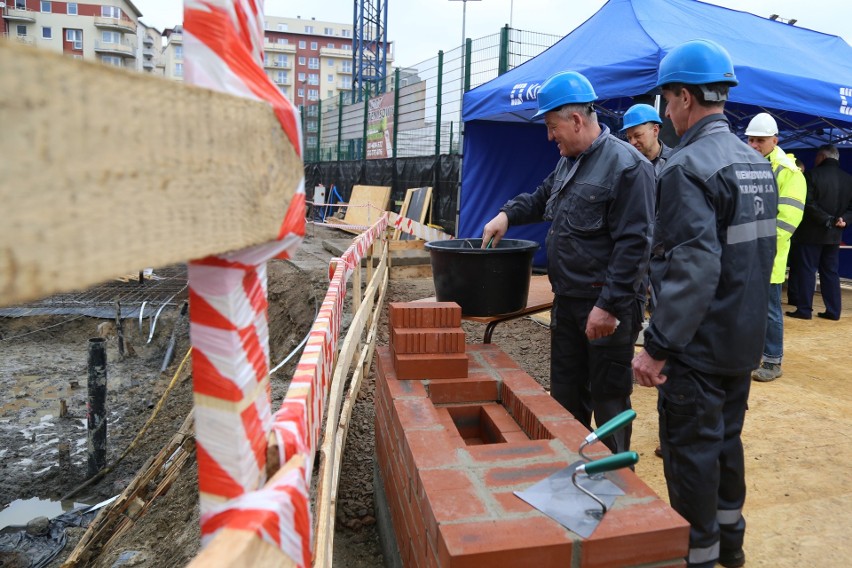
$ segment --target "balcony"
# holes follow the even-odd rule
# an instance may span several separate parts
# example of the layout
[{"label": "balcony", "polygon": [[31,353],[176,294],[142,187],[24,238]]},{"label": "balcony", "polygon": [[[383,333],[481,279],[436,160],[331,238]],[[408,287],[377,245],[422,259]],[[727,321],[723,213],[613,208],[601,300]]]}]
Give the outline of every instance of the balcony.
[{"label": "balcony", "polygon": [[154,56],[155,55],[155,51],[152,47],[144,46],[142,52],[144,57],[149,58]]},{"label": "balcony", "polygon": [[346,74],[352,75],[352,69],[351,65],[347,67],[348,66],[339,65],[336,69],[337,73]]},{"label": "balcony", "polygon": [[152,60],[145,59],[142,63],[143,68],[147,70],[153,70],[156,66],[155,62]]},{"label": "balcony", "polygon": [[118,18],[95,16],[94,19],[94,25],[98,28],[116,30],[128,33],[132,33],[135,34],[137,30],[137,26],[135,22],[129,20]]},{"label": "balcony", "polygon": [[320,49],[320,56],[325,57],[330,57],[352,59],[353,55],[353,51],[349,50],[325,47]]},{"label": "balcony", "polygon": [[120,43],[106,43],[100,40],[95,40],[95,52],[100,54],[115,55],[128,58],[135,58],[135,51],[136,47],[132,42],[125,40]]},{"label": "balcony", "polygon": [[281,44],[273,42],[265,41],[264,44],[264,51],[269,52],[283,53],[296,54],[296,46],[293,44]]},{"label": "balcony", "polygon": [[174,32],[168,35],[168,43],[171,44],[182,44],[182,33],[176,33]]},{"label": "balcony", "polygon": [[351,90],[352,86],[351,82],[347,83],[342,81],[338,81],[336,84],[337,89],[342,90]]},{"label": "balcony", "polygon": [[9,21],[15,22],[32,23],[36,22],[36,12],[20,8],[13,8],[9,7],[3,15],[3,18]]},{"label": "balcony", "polygon": [[293,64],[291,60],[285,61],[270,60],[264,62],[264,67],[272,69],[293,69]]},{"label": "balcony", "polygon": [[276,85],[281,86],[289,86],[293,84],[293,83],[292,79],[288,78],[284,80],[281,80],[277,78],[274,78],[273,81]]},{"label": "balcony", "polygon": [[147,47],[153,47],[154,43],[154,38],[149,35],[145,35],[143,39],[143,45]]}]

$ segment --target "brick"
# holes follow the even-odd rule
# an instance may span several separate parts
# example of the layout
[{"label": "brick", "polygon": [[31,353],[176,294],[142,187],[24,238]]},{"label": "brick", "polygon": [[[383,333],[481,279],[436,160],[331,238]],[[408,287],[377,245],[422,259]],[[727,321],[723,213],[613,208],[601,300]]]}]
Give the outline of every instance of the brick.
[{"label": "brick", "polygon": [[501,433],[516,432],[520,431],[520,427],[517,423],[508,413],[504,407],[500,405],[490,406],[483,405],[483,410],[488,416],[493,424]]},{"label": "brick", "polygon": [[543,440],[532,441],[526,438],[523,442],[515,443],[495,444],[466,448],[467,453],[478,463],[492,463],[496,464],[512,460],[550,460],[555,461],[559,458],[550,446],[550,442]]},{"label": "brick", "polygon": [[402,354],[394,353],[394,368],[398,379],[447,379],[466,378],[468,374],[468,356],[464,353],[454,353],[437,355],[427,354]]},{"label": "brick", "polygon": [[391,330],[390,341],[393,351],[400,354],[423,353],[465,353],[465,332],[460,328],[395,328]]},{"label": "brick", "polygon": [[493,496],[504,513],[509,514],[526,514],[537,510],[522,499],[518,497],[511,491],[494,493]]},{"label": "brick", "polygon": [[[430,382],[428,386],[428,395],[434,404],[460,403],[488,401],[496,401],[498,397],[498,382],[492,378],[481,374],[475,377],[471,376],[461,379],[443,379]],[[413,381],[401,381],[401,383],[410,383]]]},{"label": "brick", "polygon": [[531,440],[524,432],[519,430],[515,432],[503,432],[502,435],[505,442],[513,444],[523,443]]},{"label": "brick", "polygon": [[394,428],[398,428],[401,431],[406,431],[422,429],[435,429],[440,423],[437,410],[431,402],[425,398],[416,398],[412,399],[398,399],[393,401],[392,406],[392,411],[394,415]]},{"label": "brick", "polygon": [[571,562],[573,545],[572,538],[566,529],[548,518],[529,518],[439,525],[438,559],[443,568],[513,568],[529,566],[539,568],[563,568]]},{"label": "brick", "polygon": [[[488,470],[484,476],[484,480],[487,487],[525,486],[533,484],[546,478],[560,470],[565,468],[568,464],[564,462],[550,462],[548,463],[533,463],[515,467],[495,467]],[[518,487],[519,490],[524,487]]]},{"label": "brick", "polygon": [[[578,450],[585,438],[589,434],[589,430],[578,421],[572,417],[540,420],[540,422],[544,429],[550,434],[550,438],[559,439],[567,448],[571,448],[574,451]],[[586,453],[591,456],[604,457],[611,453],[603,443],[599,442],[589,447]]]},{"label": "brick", "polygon": [[460,446],[452,440],[446,431],[423,430],[419,431],[405,431],[405,451],[410,454],[411,459],[418,469],[425,468],[438,468],[458,465],[458,455],[457,451]]},{"label": "brick", "polygon": [[521,370],[504,370],[499,373],[505,388],[509,389],[514,392],[520,393],[522,392],[532,394],[547,394],[542,386],[532,377],[527,373]]},{"label": "brick", "polygon": [[398,303],[389,303],[389,324],[391,328],[424,328],[447,327],[459,327],[461,323],[461,309],[459,305],[453,302],[418,302]]},{"label": "brick", "polygon": [[636,502],[632,497],[618,497],[614,506],[605,516],[595,531],[583,544],[583,557],[581,565],[584,568],[601,568],[611,566],[632,566],[671,560],[675,562],[684,558],[688,553],[689,524],[660,499]]}]

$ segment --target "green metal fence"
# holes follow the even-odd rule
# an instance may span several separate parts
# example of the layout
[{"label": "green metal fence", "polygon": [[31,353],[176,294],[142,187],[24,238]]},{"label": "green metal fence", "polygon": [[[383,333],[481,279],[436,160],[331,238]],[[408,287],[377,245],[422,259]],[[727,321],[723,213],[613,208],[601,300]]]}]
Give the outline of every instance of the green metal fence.
[{"label": "green metal fence", "polygon": [[462,93],[486,82],[534,57],[557,42],[561,36],[512,29],[506,26],[499,33],[476,39],[468,39],[465,45],[446,52],[440,51],[436,57],[410,67],[397,68],[384,84],[368,85],[359,102],[353,102],[352,92],[341,92],[337,97],[319,101],[319,105],[303,108],[302,124],[305,142],[305,162],[319,162],[409,157],[460,153],[461,144]]}]

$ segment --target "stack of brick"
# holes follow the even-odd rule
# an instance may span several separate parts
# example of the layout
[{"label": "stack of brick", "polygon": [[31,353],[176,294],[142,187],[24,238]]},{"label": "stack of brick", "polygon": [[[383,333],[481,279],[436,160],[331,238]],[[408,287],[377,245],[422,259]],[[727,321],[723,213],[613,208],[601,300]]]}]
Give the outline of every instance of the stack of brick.
[{"label": "stack of brick", "polygon": [[[469,361],[465,378],[443,378],[421,371],[414,380],[401,377],[398,357],[415,345],[426,350],[420,360],[424,368],[446,376],[447,363],[430,363],[460,353],[457,341],[434,331],[458,327],[461,314],[438,304],[392,304],[390,316],[392,347],[377,349],[376,414],[377,492],[384,494],[401,565],[415,567],[590,567],[652,565],[656,568],[683,566],[688,546],[688,524],[628,469],[607,474],[626,494],[618,499],[590,538],[583,539],[513,494],[578,461],[576,450],[588,432],[495,344],[462,346]],[[601,444],[592,447],[600,458],[610,453]],[[429,329],[413,341],[405,338],[418,335],[411,329]],[[447,353],[428,351],[439,344]]]},{"label": "stack of brick", "polygon": [[461,310],[458,304],[451,302],[424,302],[420,303],[389,303],[390,347],[393,352],[395,370],[399,379],[456,378],[463,378],[467,376],[468,368],[468,358],[465,352],[465,336],[461,326]]}]

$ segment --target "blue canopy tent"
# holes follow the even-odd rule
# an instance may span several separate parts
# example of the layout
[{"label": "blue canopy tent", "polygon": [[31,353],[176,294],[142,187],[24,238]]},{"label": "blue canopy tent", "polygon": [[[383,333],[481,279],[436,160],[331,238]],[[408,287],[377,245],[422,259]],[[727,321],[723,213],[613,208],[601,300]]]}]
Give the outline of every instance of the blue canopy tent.
[{"label": "blue canopy tent", "polygon": [[[542,83],[552,74],[566,69],[585,73],[597,90],[599,117],[617,132],[623,112],[639,97],[654,91],[659,61],[671,49],[685,41],[698,38],[712,39],[730,52],[740,84],[732,89],[726,110],[736,130],[741,134],[752,115],[765,110],[776,116],[781,131],[779,137],[785,150],[805,149],[806,160],[816,146],[829,142],[852,149],[852,47],[841,38],[694,0],[609,0],[596,14],[539,56],[463,95],[464,161],[459,207],[458,237],[480,236],[483,225],[495,215],[502,204],[519,193],[530,192],[551,172],[559,156],[554,144],[548,142],[543,123],[531,119],[537,108],[536,96]],[[509,237],[544,241],[546,224],[510,228]],[[534,262],[541,266],[546,258],[541,249]],[[842,161],[849,159],[850,152],[843,152]]]}]

